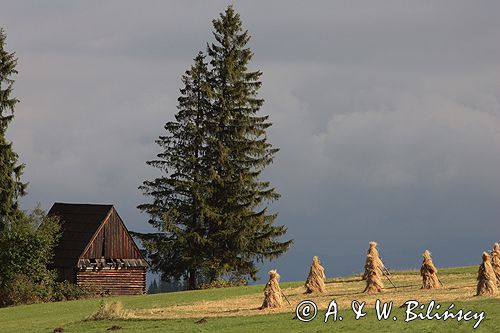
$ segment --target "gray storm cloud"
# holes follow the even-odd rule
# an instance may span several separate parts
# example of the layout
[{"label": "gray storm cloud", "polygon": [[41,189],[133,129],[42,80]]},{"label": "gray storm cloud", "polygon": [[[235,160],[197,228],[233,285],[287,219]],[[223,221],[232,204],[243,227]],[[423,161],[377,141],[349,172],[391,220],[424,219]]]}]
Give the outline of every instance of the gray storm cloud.
[{"label": "gray storm cloud", "polygon": [[[423,3],[414,1],[325,1],[308,4],[292,1],[235,2],[235,6],[252,38],[250,43],[255,55],[252,65],[264,72],[261,95],[266,101],[262,113],[269,114],[274,125],[269,132],[270,141],[282,149],[265,175],[279,190],[283,198],[271,207],[280,213],[278,223],[287,225],[296,246],[285,256],[262,268],[278,267],[284,280],[303,279],[312,256],[319,255],[330,276],[361,271],[367,241],[378,240],[385,264],[395,268],[417,267],[424,248],[432,250],[437,266],[478,264],[481,252],[500,238],[496,230],[500,213],[500,99],[500,21],[496,18],[500,4],[488,1],[444,1]],[[144,164],[159,151],[154,142],[175,112],[181,76],[195,55],[210,39],[211,20],[228,5],[226,1],[198,2],[169,1],[49,3],[3,1],[0,12],[0,25],[6,29],[8,48],[17,52],[20,66],[14,92],[21,101],[8,134],[23,162],[27,164],[25,179],[30,182],[29,196],[23,199],[23,207],[30,208],[40,201],[47,210],[54,201],[114,203],[131,230],[148,231],[147,218],[134,208],[144,200],[136,186],[158,174]]]}]

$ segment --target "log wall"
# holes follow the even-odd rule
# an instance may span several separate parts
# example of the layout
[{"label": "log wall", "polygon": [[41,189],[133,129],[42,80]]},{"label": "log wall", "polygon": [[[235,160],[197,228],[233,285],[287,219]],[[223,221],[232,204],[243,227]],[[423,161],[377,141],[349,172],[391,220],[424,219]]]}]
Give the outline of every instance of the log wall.
[{"label": "log wall", "polygon": [[104,292],[113,295],[129,295],[144,294],[146,291],[146,267],[131,267],[133,268],[112,269],[90,270],[77,271],[77,285],[82,286],[97,286],[103,289]]}]

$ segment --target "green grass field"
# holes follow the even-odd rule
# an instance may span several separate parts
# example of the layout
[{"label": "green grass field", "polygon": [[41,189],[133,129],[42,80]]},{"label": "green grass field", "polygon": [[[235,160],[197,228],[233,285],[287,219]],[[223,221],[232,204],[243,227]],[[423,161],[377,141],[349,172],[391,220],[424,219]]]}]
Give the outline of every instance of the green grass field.
[{"label": "green grass field", "polygon": [[[102,300],[98,299],[20,306],[0,309],[0,332],[51,332],[58,327],[62,327],[65,332],[106,332],[114,325],[121,327],[120,332],[327,332],[500,332],[500,297],[473,297],[476,267],[442,269],[439,273],[445,287],[438,291],[421,291],[418,287],[419,277],[416,271],[393,272],[393,278],[398,288],[389,288],[389,283],[386,284],[387,290],[380,294],[368,296],[361,293],[364,283],[353,277],[331,279],[327,285],[327,295],[309,296],[302,294],[302,282],[283,283],[282,287],[293,305],[280,310],[263,312],[257,309],[262,298],[263,285],[254,286],[138,296],[110,297],[104,301],[120,300],[128,311],[133,312],[135,317],[144,317],[144,319],[133,319],[86,321],[87,317],[97,310]],[[405,308],[398,307],[409,299],[418,299],[423,303],[435,298],[446,310],[451,301],[455,304],[455,310],[460,308],[479,312],[484,311],[486,316],[477,329],[473,331],[475,320],[458,322],[457,320],[415,320],[405,324]],[[312,299],[319,305],[320,311],[317,318],[310,322],[306,323],[293,319],[295,306],[303,299]],[[390,319],[385,321],[377,321],[373,305],[376,298],[380,298],[385,302],[394,301],[394,308]],[[326,306],[332,298],[337,300],[342,321],[324,323],[323,319]],[[356,321],[350,307],[351,300],[366,301],[367,315]],[[194,323],[202,318],[206,318],[206,322],[202,324]],[[395,322],[393,316],[399,318]]]}]

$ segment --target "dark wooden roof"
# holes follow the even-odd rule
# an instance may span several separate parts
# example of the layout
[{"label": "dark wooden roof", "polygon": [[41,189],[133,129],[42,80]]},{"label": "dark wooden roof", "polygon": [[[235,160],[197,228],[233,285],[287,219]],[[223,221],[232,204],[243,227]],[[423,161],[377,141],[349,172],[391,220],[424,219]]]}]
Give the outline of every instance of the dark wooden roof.
[{"label": "dark wooden roof", "polygon": [[[54,263],[54,267],[77,267],[80,260],[92,245],[96,237],[100,234],[103,229],[103,224],[108,221],[113,217],[113,221],[119,220],[118,224],[122,230],[122,234],[126,234],[127,237],[122,237],[129,249],[133,248],[134,252],[133,258],[139,258],[144,260],[137,247],[114,209],[112,205],[55,203],[50,210],[48,215],[60,217],[62,224],[62,235],[55,250]],[[112,246],[120,246],[118,241]],[[145,260],[143,265],[147,266]],[[134,254],[138,251],[139,255]],[[132,259],[130,258],[120,258],[123,259]]]}]

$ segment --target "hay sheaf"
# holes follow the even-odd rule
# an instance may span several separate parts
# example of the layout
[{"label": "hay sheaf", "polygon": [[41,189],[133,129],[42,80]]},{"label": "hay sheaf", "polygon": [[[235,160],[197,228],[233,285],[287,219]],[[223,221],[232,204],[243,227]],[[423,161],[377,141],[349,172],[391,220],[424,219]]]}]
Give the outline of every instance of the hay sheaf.
[{"label": "hay sheaf", "polygon": [[500,285],[500,245],[497,243],[495,243],[492,252],[491,259],[492,267],[494,271],[497,281],[497,285]]},{"label": "hay sheaf", "polygon": [[310,271],[305,283],[306,293],[324,293],[326,290],[325,285],[325,281],[326,275],[325,277],[324,269],[320,262],[318,257],[314,255],[312,264],[310,268]]},{"label": "hay sheaf", "polygon": [[366,286],[363,292],[366,293],[370,293],[381,292],[384,287],[382,280],[382,274],[381,267],[379,263],[375,257],[371,254],[367,254],[367,263],[365,266],[365,276]]},{"label": "hay sheaf", "polygon": [[[367,280],[368,275],[371,274],[370,271],[370,266],[374,265],[374,266],[379,268],[381,269],[385,267],[381,259],[380,258],[379,253],[376,247],[379,244],[375,242],[369,242],[369,248],[367,252],[367,256],[365,263],[364,272],[362,276],[362,280]],[[371,256],[370,259],[368,256]]]},{"label": "hay sheaf", "polygon": [[479,266],[477,281],[478,279],[477,287],[477,291],[476,296],[488,295],[494,295],[498,293],[496,276],[492,266],[491,259],[490,255],[486,252],[483,252],[482,258],[484,262]]},{"label": "hay sheaf", "polygon": [[426,249],[423,254],[423,260],[422,265],[420,271],[422,278],[422,289],[436,289],[440,288],[440,284],[439,280],[437,276],[437,269],[433,263],[431,256],[431,253]]},{"label": "hay sheaf", "polygon": [[274,270],[269,271],[269,280],[264,289],[264,300],[262,304],[261,309],[272,308],[280,308],[283,306],[283,302],[282,291],[279,285],[279,280],[280,276],[275,269]]}]

